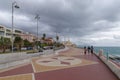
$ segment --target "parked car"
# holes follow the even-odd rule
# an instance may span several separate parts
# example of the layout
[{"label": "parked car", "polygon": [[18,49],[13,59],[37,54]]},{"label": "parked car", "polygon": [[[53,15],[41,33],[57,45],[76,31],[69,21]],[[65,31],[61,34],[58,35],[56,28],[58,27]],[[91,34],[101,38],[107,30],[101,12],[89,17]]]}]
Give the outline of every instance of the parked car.
[{"label": "parked car", "polygon": [[33,47],[27,47],[27,50],[33,50]]},{"label": "parked car", "polygon": [[26,47],[22,47],[21,50],[27,50],[27,48]]},{"label": "parked car", "polygon": [[39,52],[43,52],[43,49],[41,48],[39,48]]},{"label": "parked car", "polygon": [[53,49],[53,46],[47,46],[43,47],[44,50],[51,49]]},{"label": "parked car", "polygon": [[48,48],[50,47],[46,46],[42,48],[45,50],[50,49]]},{"label": "parked car", "polygon": [[49,46],[49,49],[53,49],[53,46]]},{"label": "parked car", "polygon": [[15,47],[14,46],[13,51],[17,51],[17,47]]}]

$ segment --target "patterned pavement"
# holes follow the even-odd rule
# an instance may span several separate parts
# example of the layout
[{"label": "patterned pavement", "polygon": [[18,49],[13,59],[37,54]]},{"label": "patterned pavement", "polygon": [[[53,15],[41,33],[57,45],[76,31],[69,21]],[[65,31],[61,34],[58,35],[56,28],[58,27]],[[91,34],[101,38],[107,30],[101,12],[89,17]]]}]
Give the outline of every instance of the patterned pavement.
[{"label": "patterned pavement", "polygon": [[82,66],[87,65],[96,64],[97,62],[92,61],[83,59],[79,59],[74,57],[70,57],[66,56],[68,57],[62,56],[58,56],[54,57],[41,59],[37,58],[39,59],[33,59],[32,62],[34,68],[34,72],[41,72],[50,71],[57,70],[61,69],[74,67],[78,66]]},{"label": "patterned pavement", "polygon": [[85,55],[84,56],[83,51],[82,49],[72,48],[68,49],[70,50],[60,52],[59,55],[48,56],[48,58],[46,54],[46,57],[35,57],[31,59],[31,63],[24,65],[17,66],[13,68],[7,69],[3,71],[0,71],[0,80],[82,80],[80,79],[85,80],[119,80],[106,66],[106,65],[101,62],[95,55]]}]

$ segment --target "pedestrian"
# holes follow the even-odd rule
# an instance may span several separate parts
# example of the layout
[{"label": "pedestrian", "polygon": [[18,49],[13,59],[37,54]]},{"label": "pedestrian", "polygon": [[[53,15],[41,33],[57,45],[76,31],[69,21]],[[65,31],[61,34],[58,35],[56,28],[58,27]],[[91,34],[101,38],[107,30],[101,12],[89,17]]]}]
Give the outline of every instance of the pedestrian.
[{"label": "pedestrian", "polygon": [[94,49],[92,45],[91,47],[91,54],[95,53],[94,52]]},{"label": "pedestrian", "polygon": [[86,56],[87,50],[86,45],[84,48],[84,53]]},{"label": "pedestrian", "polygon": [[90,54],[91,50],[90,46],[88,46],[87,51],[88,49],[88,54]]}]

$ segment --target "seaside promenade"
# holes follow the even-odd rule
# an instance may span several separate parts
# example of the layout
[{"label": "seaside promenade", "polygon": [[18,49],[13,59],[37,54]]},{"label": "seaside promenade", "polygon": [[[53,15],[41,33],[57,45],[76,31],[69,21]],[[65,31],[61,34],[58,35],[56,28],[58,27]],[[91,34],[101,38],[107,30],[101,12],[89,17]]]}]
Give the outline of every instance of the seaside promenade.
[{"label": "seaside promenade", "polygon": [[7,68],[9,69],[0,70],[0,80],[119,80],[115,74],[97,57],[94,55],[84,55],[84,53],[82,49],[74,48],[69,48],[68,50],[64,51],[62,51],[57,54],[48,55],[35,57],[31,58],[30,62],[28,62],[24,64],[13,67]]}]

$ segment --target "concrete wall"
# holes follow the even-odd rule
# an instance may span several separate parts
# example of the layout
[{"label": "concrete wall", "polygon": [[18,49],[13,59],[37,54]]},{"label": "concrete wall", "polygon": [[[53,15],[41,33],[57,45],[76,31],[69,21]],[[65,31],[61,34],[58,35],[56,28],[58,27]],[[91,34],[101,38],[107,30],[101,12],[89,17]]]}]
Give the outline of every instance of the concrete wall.
[{"label": "concrete wall", "polygon": [[100,55],[95,54],[97,55],[95,56],[97,56],[110,68],[112,72],[116,74],[116,75],[120,80],[120,67],[115,64],[109,60],[107,60],[104,56]]},{"label": "concrete wall", "polygon": [[30,60],[33,56],[34,57],[40,56],[44,54],[44,55],[47,54],[45,55],[53,53],[53,50],[45,50],[44,52],[34,53],[27,54],[26,52],[12,53],[4,54],[0,54],[0,69],[2,69],[14,66],[19,65],[21,64],[30,62]]},{"label": "concrete wall", "polygon": [[11,62],[2,64],[0,64],[0,69],[3,69],[8,68],[14,66],[15,66],[26,63],[26,64],[29,63],[30,63],[30,59],[23,59],[25,60],[15,61]]},{"label": "concrete wall", "polygon": [[11,53],[7,54],[0,54],[0,64],[7,63],[18,60],[24,59],[28,57],[27,55],[26,57],[26,53]]}]

